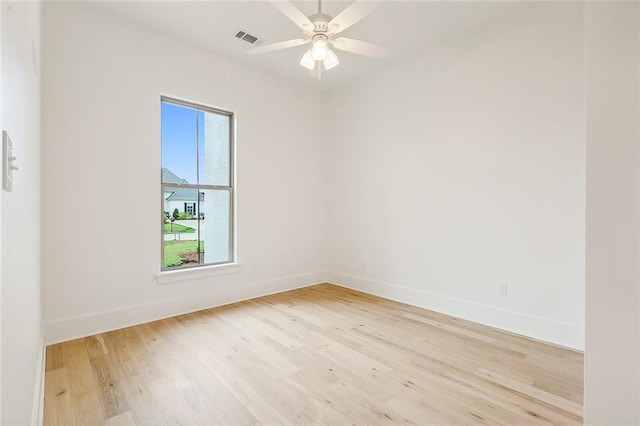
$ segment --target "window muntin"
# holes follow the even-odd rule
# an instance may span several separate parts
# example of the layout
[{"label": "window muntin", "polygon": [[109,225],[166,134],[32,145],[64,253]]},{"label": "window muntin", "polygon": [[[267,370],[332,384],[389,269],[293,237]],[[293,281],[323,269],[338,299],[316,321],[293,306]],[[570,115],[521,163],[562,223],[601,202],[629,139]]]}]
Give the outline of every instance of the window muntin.
[{"label": "window muntin", "polygon": [[162,271],[218,264],[234,262],[233,183],[233,113],[179,100],[163,97],[161,101],[161,130],[162,158],[161,187],[163,215],[162,234]]}]

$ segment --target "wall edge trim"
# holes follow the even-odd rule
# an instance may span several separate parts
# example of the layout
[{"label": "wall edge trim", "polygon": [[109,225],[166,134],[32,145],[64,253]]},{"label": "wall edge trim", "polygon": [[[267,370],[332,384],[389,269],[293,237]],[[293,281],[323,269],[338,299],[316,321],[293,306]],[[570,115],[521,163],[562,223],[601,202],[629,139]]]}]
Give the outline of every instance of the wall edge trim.
[{"label": "wall edge trim", "polygon": [[68,341],[106,332],[211,308],[314,285],[326,282],[326,271],[319,271],[310,273],[279,278],[272,280],[251,283],[234,287],[221,287],[207,292],[188,295],[179,298],[167,299],[84,315],[74,316],[52,321],[44,321],[44,338],[45,346]]},{"label": "wall edge trim", "polygon": [[418,307],[475,322],[512,333],[582,352],[584,351],[584,327],[578,325],[542,317],[535,316],[467,300],[457,298],[433,292],[391,284],[384,282],[338,272],[329,272],[327,278],[329,283]]}]

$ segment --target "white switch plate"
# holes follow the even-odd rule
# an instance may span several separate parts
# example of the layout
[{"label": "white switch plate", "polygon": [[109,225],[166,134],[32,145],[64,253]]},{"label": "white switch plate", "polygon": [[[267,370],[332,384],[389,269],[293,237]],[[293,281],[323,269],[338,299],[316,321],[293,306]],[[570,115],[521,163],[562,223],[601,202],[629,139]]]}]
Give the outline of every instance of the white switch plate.
[{"label": "white switch plate", "polygon": [[12,144],[11,140],[7,132],[3,129],[2,136],[2,186],[5,191],[12,192],[12,176],[13,170],[17,170],[17,167],[13,166],[13,161],[16,159],[13,157]]}]

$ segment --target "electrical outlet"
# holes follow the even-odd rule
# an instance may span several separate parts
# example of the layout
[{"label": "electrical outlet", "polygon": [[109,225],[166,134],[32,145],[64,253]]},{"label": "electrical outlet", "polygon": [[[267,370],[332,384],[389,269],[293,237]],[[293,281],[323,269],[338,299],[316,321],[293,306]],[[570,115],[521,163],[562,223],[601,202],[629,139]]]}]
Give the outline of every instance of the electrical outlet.
[{"label": "electrical outlet", "polygon": [[363,260],[361,263],[361,268],[362,270],[366,270],[367,268],[367,266],[365,262]]},{"label": "electrical outlet", "polygon": [[499,295],[503,296],[507,296],[508,294],[508,287],[507,283],[506,283],[499,285]]}]

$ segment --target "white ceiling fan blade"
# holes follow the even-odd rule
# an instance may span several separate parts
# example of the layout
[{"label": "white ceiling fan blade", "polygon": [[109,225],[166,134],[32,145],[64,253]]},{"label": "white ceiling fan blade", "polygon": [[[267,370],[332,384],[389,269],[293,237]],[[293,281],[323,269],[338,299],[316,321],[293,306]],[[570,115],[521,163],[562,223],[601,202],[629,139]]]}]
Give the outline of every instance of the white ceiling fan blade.
[{"label": "white ceiling fan blade", "polygon": [[252,54],[257,54],[270,52],[284,49],[298,46],[306,44],[310,42],[310,40],[298,39],[293,39],[295,40],[290,40],[269,44],[251,49],[246,52]]},{"label": "white ceiling fan blade", "polygon": [[271,3],[278,9],[295,24],[301,29],[308,31],[313,29],[313,25],[309,18],[302,13],[298,8],[288,1],[278,0],[271,0]]},{"label": "white ceiling fan blade", "polygon": [[368,1],[356,0],[331,20],[328,25],[329,31],[336,33],[336,34],[345,30],[365,17],[375,9],[378,7],[378,4],[373,2]]},{"label": "white ceiling fan blade", "polygon": [[377,58],[378,59],[382,59],[386,57],[390,54],[389,50],[380,46],[366,42],[354,39],[342,37],[334,39],[332,43],[336,49],[355,54]]}]

